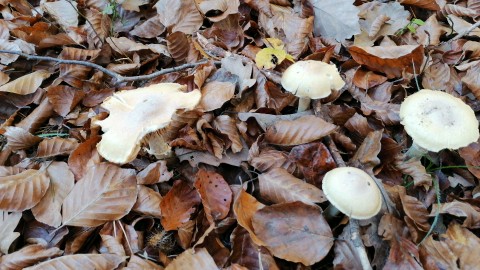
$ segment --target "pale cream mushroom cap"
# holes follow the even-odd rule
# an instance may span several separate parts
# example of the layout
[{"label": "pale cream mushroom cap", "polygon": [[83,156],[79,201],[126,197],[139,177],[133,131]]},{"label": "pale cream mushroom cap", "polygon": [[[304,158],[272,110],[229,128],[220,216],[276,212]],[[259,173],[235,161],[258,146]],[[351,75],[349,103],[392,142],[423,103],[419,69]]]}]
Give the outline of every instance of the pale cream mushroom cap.
[{"label": "pale cream mushroom cap", "polygon": [[380,191],[375,182],[367,173],[360,169],[353,167],[340,167],[329,171],[325,175],[322,184],[322,189],[325,195],[332,205],[336,207],[340,211],[351,218],[358,219],[368,219],[374,216],[380,211],[382,204],[382,199]]},{"label": "pale cream mushroom cap", "polygon": [[184,109],[191,110],[200,102],[201,94],[198,89],[188,93],[183,92],[186,88],[186,86],[174,83],[161,83],[133,90],[127,90],[118,92],[104,101],[101,106],[109,111],[109,115],[106,119],[92,123],[101,126],[104,133],[101,140],[97,145],[97,149],[100,155],[111,162],[122,164],[132,161],[136,156],[140,149],[140,143],[143,137],[149,133],[165,127],[169,124],[177,109]]},{"label": "pale cream mushroom cap", "polygon": [[463,102],[462,100],[442,91],[423,89],[407,97],[401,105],[400,112],[401,124],[404,125],[406,131],[412,138],[415,144],[427,150],[437,152],[443,149],[458,149],[478,140],[479,136],[478,121],[472,108]]},{"label": "pale cream mushroom cap", "polygon": [[298,61],[287,68],[283,73],[281,83],[283,88],[298,97],[303,98],[317,99],[329,96],[333,90],[340,90],[345,84],[338,71],[335,65],[313,60],[308,60],[304,61]]}]

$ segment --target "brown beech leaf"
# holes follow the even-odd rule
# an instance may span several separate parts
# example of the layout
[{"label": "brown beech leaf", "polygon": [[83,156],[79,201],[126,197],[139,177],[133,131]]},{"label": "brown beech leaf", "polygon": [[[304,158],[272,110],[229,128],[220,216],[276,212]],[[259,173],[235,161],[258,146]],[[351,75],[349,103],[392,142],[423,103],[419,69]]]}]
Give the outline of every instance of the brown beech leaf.
[{"label": "brown beech leaf", "polygon": [[474,18],[478,16],[479,14],[477,10],[476,10],[461,6],[452,4],[447,4],[443,7],[442,12],[443,14],[448,15],[452,14],[459,17],[463,17],[462,16]]},{"label": "brown beech leaf", "polygon": [[[82,88],[84,81],[86,81],[90,71],[93,69],[86,66],[67,64],[61,64],[59,77],[56,81],[63,81],[74,87],[78,88]],[[76,60],[87,61],[91,61],[95,58],[100,54],[100,50],[87,50],[71,47],[64,47],[62,51],[58,57],[61,59]]]},{"label": "brown beech leaf", "polygon": [[391,247],[389,256],[385,265],[383,269],[388,270],[400,269],[404,269],[419,270],[424,269],[419,262],[419,254],[418,247],[413,243],[409,239],[401,237],[396,237],[391,242]]},{"label": "brown beech leaf", "polygon": [[37,152],[37,157],[46,158],[61,155],[68,155],[78,147],[78,143],[76,139],[70,138],[62,138],[57,137],[53,138],[44,140],[39,144]]},{"label": "brown beech leaf", "polygon": [[478,62],[477,64],[473,66],[469,69],[468,70],[464,77],[462,77],[461,81],[469,88],[477,99],[480,98],[480,80],[477,75],[480,71],[480,65]]},{"label": "brown beech leaf", "polygon": [[173,186],[167,194],[163,198],[160,205],[162,214],[161,221],[163,228],[167,231],[176,230],[183,224],[189,221],[191,216],[196,210],[196,207],[201,203],[201,199],[196,190],[184,181],[178,180],[174,182]]},{"label": "brown beech leaf", "polygon": [[[231,1],[223,0],[196,0],[200,11],[203,15],[213,22],[217,22],[225,19],[228,15],[238,13],[238,7],[240,3],[239,0],[229,0]],[[214,14],[213,16],[210,14]]]},{"label": "brown beech leaf", "polygon": [[335,266],[335,269],[362,269],[362,267],[356,251],[353,241],[350,240],[351,236],[351,229],[350,223],[343,228],[342,234],[338,236],[337,241],[335,241],[334,249],[335,253],[335,257],[333,261],[333,265]]},{"label": "brown beech leaf", "polygon": [[281,120],[266,129],[265,140],[270,143],[280,145],[297,145],[312,142],[330,134],[335,130],[336,126],[327,122],[320,118],[312,115],[307,115],[292,121]]},{"label": "brown beech leaf", "polygon": [[228,184],[220,174],[200,169],[196,175],[196,179],[194,185],[198,191],[200,195],[204,209],[208,219],[209,217],[213,218],[213,221],[218,221],[223,219],[227,216],[229,212],[232,199],[232,192]]},{"label": "brown beech leaf", "polygon": [[150,164],[144,169],[137,174],[137,184],[148,185],[152,185],[158,183],[169,181],[173,177],[173,173],[168,170],[166,161],[161,160]]},{"label": "brown beech leaf", "polygon": [[134,28],[131,32],[130,30],[130,34],[140,37],[145,38],[154,38],[160,35],[165,31],[165,27],[161,22],[161,16],[157,14],[157,15],[154,16],[150,18],[143,23],[134,27]]},{"label": "brown beech leaf", "polygon": [[32,213],[37,220],[45,224],[55,227],[60,226],[62,221],[61,210],[62,203],[65,198],[73,188],[74,184],[74,176],[65,162],[58,162],[54,161],[47,168],[47,173],[50,179],[50,185],[45,195],[37,205],[31,209]]},{"label": "brown beech leaf", "polygon": [[440,209],[436,203],[432,207],[432,211],[430,214],[431,217],[436,215],[438,211],[441,214],[448,214],[465,219],[463,222],[462,226],[472,229],[476,229],[480,228],[480,210],[479,208],[467,203],[454,200],[456,201],[441,204]]},{"label": "brown beech leaf", "polygon": [[223,106],[223,104],[233,98],[235,90],[235,85],[230,82],[211,81],[213,82],[208,82],[204,84],[201,90],[202,94],[202,97],[198,106],[205,111],[211,111],[219,108]]},{"label": "brown beech leaf", "polygon": [[26,270],[58,270],[85,269],[108,270],[115,269],[119,264],[126,259],[117,255],[111,254],[76,254],[74,255],[69,255],[56,258],[36,265],[31,267],[23,268]]},{"label": "brown beech leaf", "polygon": [[450,69],[448,64],[439,61],[432,64],[426,68],[423,74],[422,82],[422,86],[427,89],[443,89],[450,79]]},{"label": "brown beech leaf", "polygon": [[[85,174],[88,168],[87,165],[90,160],[95,156],[96,150],[96,144],[101,140],[101,136],[94,136],[79,144],[76,149],[72,151],[69,157],[68,162],[70,169],[74,174],[77,180],[82,178]],[[98,156],[98,152],[96,155]]]},{"label": "brown beech leaf", "polygon": [[[8,251],[10,246],[21,233],[14,231],[22,217],[22,212],[13,212],[9,214],[7,211],[0,211],[0,252],[4,254],[8,254]],[[1,256],[0,259],[1,261]]]},{"label": "brown beech leaf", "polygon": [[259,210],[253,215],[252,222],[254,230],[258,237],[272,253],[275,256],[289,261],[302,263],[307,266],[311,265],[323,259],[328,253],[333,244],[334,239],[330,227],[321,214],[321,210],[318,206],[308,205],[297,201],[267,206]]},{"label": "brown beech leaf", "polygon": [[439,9],[441,8],[439,5],[436,0],[400,0],[399,3],[406,5],[416,6],[421,8],[430,10],[435,11],[441,10]]},{"label": "brown beech leaf", "polygon": [[458,151],[460,155],[465,161],[466,165],[468,166],[468,170],[478,178],[480,178],[480,143],[476,142],[469,145],[460,149]]},{"label": "brown beech leaf", "polygon": [[138,193],[137,200],[134,205],[132,209],[134,211],[155,217],[160,219],[161,213],[160,205],[162,197],[159,193],[150,188],[146,187],[142,185],[138,185]]},{"label": "brown beech leaf", "polygon": [[252,220],[253,215],[260,209],[266,206],[257,201],[256,198],[249,194],[242,188],[240,192],[235,199],[233,207],[233,210],[237,218],[239,225],[246,229],[249,233],[251,238],[254,243],[260,246],[264,245],[262,241],[256,236],[253,229]]},{"label": "brown beech leaf", "polygon": [[355,154],[349,162],[350,166],[360,168],[364,170],[373,174],[373,168],[380,164],[380,160],[377,156],[381,149],[381,141],[383,130],[378,130],[369,133],[360,146]]},{"label": "brown beech leaf", "polygon": [[427,173],[425,168],[418,159],[414,158],[408,160],[404,160],[401,154],[394,162],[395,166],[402,174],[409,175],[413,178],[414,182],[414,186],[421,186],[432,187],[432,177]]},{"label": "brown beech leaf", "polygon": [[52,105],[55,112],[59,114],[60,116],[65,117],[82,99],[85,95],[85,92],[79,89],[75,89],[75,88],[63,85],[57,86],[52,86],[48,88],[47,94],[49,101]]},{"label": "brown beech leaf", "polygon": [[33,135],[24,129],[19,127],[15,127],[9,126],[11,127],[5,127],[6,131],[3,135],[6,137],[7,141],[7,146],[11,148],[13,150],[17,150],[26,149],[37,144],[38,143],[42,140],[41,138]]},{"label": "brown beech leaf", "polygon": [[429,268],[432,269],[477,269],[480,262],[480,256],[476,256],[480,251],[480,239],[473,233],[466,228],[462,228],[459,224],[452,222],[449,226],[446,233],[439,238],[440,241],[433,240],[432,235],[422,244],[422,255],[432,258],[432,264],[437,268]]},{"label": "brown beech leaf", "polygon": [[175,61],[175,62],[180,64],[185,62],[185,60],[187,57],[190,47],[188,39],[185,33],[181,32],[175,32],[167,36],[167,47],[170,54]]},{"label": "brown beech leaf", "polygon": [[353,78],[353,83],[358,87],[364,89],[370,89],[387,81],[387,78],[381,75],[375,73],[371,71],[367,71],[363,69],[358,69],[355,73],[355,74]]},{"label": "brown beech leaf", "polygon": [[56,247],[54,247],[47,249],[41,244],[35,244],[26,246],[19,250],[10,254],[0,257],[0,269],[5,270],[20,270],[37,263],[46,260],[62,255],[63,251]]},{"label": "brown beech leaf", "polygon": [[258,170],[262,172],[266,172],[271,169],[280,167],[285,169],[291,173],[295,170],[295,164],[289,160],[289,156],[286,152],[280,151],[273,149],[268,148],[266,149],[262,149],[260,153],[256,156],[252,157],[249,163]]},{"label": "brown beech leaf", "polygon": [[114,254],[119,256],[122,257],[126,255],[125,251],[122,245],[118,239],[113,236],[110,235],[100,234],[101,238],[101,245],[99,249],[101,253]]},{"label": "brown beech leaf", "polygon": [[131,256],[127,265],[123,270],[135,270],[144,269],[157,270],[161,270],[165,269],[162,266],[158,265],[153,262],[135,255],[134,255],[132,256]]},{"label": "brown beech leaf", "polygon": [[87,41],[90,49],[96,49],[100,48],[104,42],[106,37],[108,37],[110,32],[111,26],[111,19],[109,15],[95,9],[86,9],[85,12],[85,16],[89,23],[85,24],[84,28],[87,34]]},{"label": "brown beech leaf", "polygon": [[[449,18],[448,19],[448,22],[451,27],[455,32],[459,33],[463,33],[470,29],[472,26],[472,24],[467,22],[464,20],[452,14],[445,17]],[[469,32],[469,35],[474,36],[480,36],[480,30],[477,28]]]},{"label": "brown beech leaf", "polygon": [[275,203],[279,203],[300,201],[306,204],[315,205],[315,203],[321,203],[327,200],[321,190],[315,186],[305,182],[295,177],[282,168],[275,168],[266,173],[259,175],[259,181],[260,193],[263,198]]},{"label": "brown beech leaf", "polygon": [[52,75],[48,71],[44,70],[40,70],[23,76],[0,87],[0,92],[8,92],[17,94],[22,95],[26,95],[34,93],[40,86],[45,79]]},{"label": "brown beech leaf", "polygon": [[195,270],[199,269],[206,270],[217,270],[219,269],[215,263],[212,257],[205,248],[201,248],[196,250],[188,249],[183,252],[178,256],[169,264],[167,266],[164,270]]},{"label": "brown beech leaf", "polygon": [[334,160],[329,151],[323,143],[312,143],[296,146],[292,148],[289,155],[289,159],[295,162],[298,168],[302,171],[303,175],[307,182],[319,187],[321,176],[330,170],[336,167],[336,164]]},{"label": "brown beech leaf", "polygon": [[182,32],[186,34],[192,34],[198,30],[201,26],[203,22],[203,18],[197,8],[194,1],[161,0],[154,5],[161,19],[160,21],[165,27],[170,28],[172,33],[177,31]]},{"label": "brown beech leaf", "polygon": [[227,115],[221,115],[217,117],[216,117],[214,121],[213,122],[213,127],[218,131],[224,135],[228,137],[232,144],[231,147],[233,153],[236,153],[241,151],[243,147],[243,146],[240,135],[236,126],[236,122],[235,119]]},{"label": "brown beech leaf", "polygon": [[47,191],[50,184],[50,180],[44,168],[38,170],[30,169],[14,175],[0,177],[0,210],[11,211],[23,211],[32,208],[40,201]]},{"label": "brown beech leaf", "polygon": [[430,226],[428,219],[428,212],[426,208],[417,198],[407,195],[404,186],[396,186],[396,190],[400,198],[402,205],[404,211],[407,217],[411,219],[419,230],[426,232],[429,230]]},{"label": "brown beech leaf", "polygon": [[261,247],[255,244],[252,240],[247,230],[240,226],[237,226],[233,231],[230,238],[232,245],[232,252],[230,256],[231,263],[240,265],[250,270],[264,270],[262,269],[278,270],[279,268],[276,263],[273,257],[270,253],[265,247]]},{"label": "brown beech leaf", "polygon": [[115,165],[108,163],[102,163],[88,168],[84,177],[76,183],[74,187],[64,200],[63,207],[63,225],[94,227],[109,221],[120,219],[130,211],[136,200],[137,192],[136,181],[134,171],[130,169],[122,169]]},{"label": "brown beech leaf", "polygon": [[423,62],[424,54],[423,46],[405,45],[400,46],[387,46],[365,47],[353,46],[348,49],[355,61],[370,68],[371,70],[381,72],[386,74],[388,78],[402,77],[402,72],[406,71],[412,74],[414,73],[413,66],[416,68],[415,73],[419,75],[421,66]]}]

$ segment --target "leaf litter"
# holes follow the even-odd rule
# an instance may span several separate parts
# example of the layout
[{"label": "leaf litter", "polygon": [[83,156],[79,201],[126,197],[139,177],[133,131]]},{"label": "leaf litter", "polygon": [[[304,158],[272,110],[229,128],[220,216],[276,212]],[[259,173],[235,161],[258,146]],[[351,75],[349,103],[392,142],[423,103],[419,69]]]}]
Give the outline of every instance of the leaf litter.
[{"label": "leaf litter", "polygon": [[[404,99],[423,88],[442,91],[459,98],[478,115],[480,109],[479,55],[478,1],[447,2],[426,0],[389,2],[377,1],[307,1],[145,0],[54,1],[0,0],[0,249],[0,269],[79,269],[152,269],[370,269],[478,269],[480,246],[480,161],[479,140],[459,149],[450,149],[409,157],[413,141],[402,126],[399,110]],[[374,178],[384,197],[383,209],[371,219],[356,222],[344,214],[330,215],[330,205],[321,188],[324,175],[330,170],[346,165],[360,168]],[[346,85],[326,98],[312,101],[306,112],[297,112],[298,98],[281,88],[281,75],[292,63],[304,60],[322,61],[336,66]],[[142,97],[142,89],[161,88],[175,87]]]}]

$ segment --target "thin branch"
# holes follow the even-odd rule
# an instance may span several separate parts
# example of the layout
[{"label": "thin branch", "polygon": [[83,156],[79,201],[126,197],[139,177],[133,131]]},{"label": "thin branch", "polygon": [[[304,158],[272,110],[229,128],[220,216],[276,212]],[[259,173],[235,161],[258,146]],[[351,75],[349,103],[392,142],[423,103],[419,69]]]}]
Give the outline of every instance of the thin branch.
[{"label": "thin branch", "polygon": [[[162,69],[156,72],[147,75],[131,76],[123,76],[115,72],[109,70],[97,64],[85,61],[77,60],[58,59],[58,58],[43,56],[39,56],[27,54],[18,51],[0,50],[0,53],[13,54],[18,55],[27,59],[28,60],[36,60],[51,61],[56,62],[60,64],[75,64],[94,68],[104,73],[113,78],[116,84],[123,82],[149,80],[155,78],[161,75],[179,71],[186,69],[195,67],[199,65],[204,64],[208,62],[208,60],[203,60],[198,62],[192,63],[188,63],[178,66],[170,68]],[[214,61],[216,65],[221,63],[218,61]]]},{"label": "thin branch", "polygon": [[467,30],[451,39],[451,41],[454,41],[459,39],[467,35],[474,30],[480,26],[480,20],[478,21],[474,24],[470,26]]}]

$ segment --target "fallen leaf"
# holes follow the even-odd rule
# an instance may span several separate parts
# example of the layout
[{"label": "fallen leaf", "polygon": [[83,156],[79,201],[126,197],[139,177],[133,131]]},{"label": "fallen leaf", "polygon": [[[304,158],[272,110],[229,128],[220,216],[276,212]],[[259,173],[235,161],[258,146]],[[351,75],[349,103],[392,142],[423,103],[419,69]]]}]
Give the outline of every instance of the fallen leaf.
[{"label": "fallen leaf", "polygon": [[233,98],[235,91],[235,85],[229,82],[212,81],[207,83],[202,87],[201,91],[202,93],[202,97],[198,106],[206,112],[221,108],[226,102]]},{"label": "fallen leaf", "polygon": [[0,268],[3,270],[20,270],[40,262],[53,258],[57,257],[63,254],[63,251],[56,247],[47,248],[40,244],[35,244],[26,246],[19,250],[7,255],[0,257]]},{"label": "fallen leaf", "polygon": [[419,261],[419,254],[418,247],[408,239],[401,237],[392,239],[390,253],[386,263],[384,269],[388,270],[399,269],[406,269],[419,270],[424,269]]},{"label": "fallen leaf", "polygon": [[[0,211],[0,252],[4,254],[8,254],[8,249],[9,251],[10,246],[20,234],[19,232],[14,232],[14,231],[22,217],[22,212],[15,212],[9,213],[5,211]],[[2,259],[0,256],[0,262]]]},{"label": "fallen leaf", "polygon": [[338,41],[342,41],[360,33],[359,16],[358,18],[359,9],[354,4],[354,0],[342,0],[338,1],[332,0],[312,0],[311,2],[315,13],[314,30],[315,35],[330,38],[334,38]]},{"label": "fallen leaf", "polygon": [[136,181],[134,172],[130,169],[122,169],[115,165],[107,163],[102,163],[88,168],[84,177],[78,181],[63,202],[63,225],[93,227],[100,225],[106,222],[119,219],[126,215],[131,209],[136,201],[137,193]]},{"label": "fallen leaf", "polygon": [[5,128],[5,133],[3,134],[7,140],[7,146],[11,148],[13,150],[17,150],[26,149],[31,147],[43,140],[39,137],[33,135],[24,129],[19,127],[14,127],[10,126]]},{"label": "fallen leaf", "polygon": [[242,188],[237,196],[234,201],[233,210],[237,218],[238,224],[249,232],[251,238],[254,243],[260,246],[264,245],[262,241],[257,237],[254,231],[252,223],[252,219],[254,214],[259,210],[266,206],[257,201],[256,198],[249,194]]},{"label": "fallen leaf", "polygon": [[167,0],[160,0],[155,4],[155,8],[156,8],[161,20],[162,25],[168,28],[170,27],[172,32],[182,32],[186,34],[192,34],[198,30],[203,23],[203,19],[201,15],[196,6],[194,1],[190,1],[184,2],[185,1]]},{"label": "fallen leaf", "polygon": [[74,176],[65,162],[54,161],[47,167],[46,171],[50,179],[50,184],[45,195],[36,206],[31,209],[32,213],[37,220],[52,227],[60,227],[62,219],[61,212],[61,208],[63,201],[73,188],[74,184]]},{"label": "fallen leaf", "polygon": [[45,167],[39,170],[29,169],[14,175],[0,177],[0,210],[9,211],[23,211],[32,208],[40,201],[47,191],[51,181],[45,171]]},{"label": "fallen leaf", "polygon": [[68,255],[53,259],[47,261],[30,267],[24,268],[26,270],[61,270],[78,269],[79,265],[83,269],[109,270],[115,268],[126,259],[113,254],[76,254],[74,255]]},{"label": "fallen leaf", "polygon": [[[349,48],[349,51],[355,61],[360,64],[365,65],[374,71],[385,73],[388,78],[402,77],[402,72],[406,71],[406,72],[419,74],[423,62],[424,54],[423,46],[405,45],[401,46],[387,46],[365,47],[353,46]],[[414,72],[413,66],[415,66],[415,70]]]},{"label": "fallen leaf", "polygon": [[135,203],[132,208],[132,212],[133,211],[158,218],[162,217],[161,216],[161,211],[160,204],[162,200],[162,196],[157,192],[150,188],[146,187],[142,185],[138,185],[138,192],[137,199]]},{"label": "fallen leaf", "polygon": [[62,138],[56,137],[49,139],[45,139],[38,145],[37,156],[43,158],[48,158],[60,155],[68,155],[78,147],[78,143],[77,140],[70,138]]},{"label": "fallen leaf", "polygon": [[315,116],[304,116],[292,121],[282,120],[277,122],[266,129],[265,140],[270,143],[280,145],[297,145],[312,142],[330,134],[335,130],[336,126],[327,122],[320,118]]},{"label": "fallen leaf", "polygon": [[253,215],[252,224],[255,232],[258,237],[271,252],[275,256],[289,261],[302,263],[307,266],[311,265],[323,259],[328,253],[333,244],[333,236],[330,227],[323,217],[319,207],[305,204],[301,202],[288,202],[264,207],[260,209]]},{"label": "fallen leaf", "polygon": [[216,265],[214,260],[205,248],[201,248],[196,250],[188,249],[183,252],[178,256],[169,264],[167,266],[164,270],[194,270],[198,269],[209,270],[217,270],[219,269]]},{"label": "fallen leaf", "polygon": [[449,214],[461,218],[466,218],[463,222],[462,226],[472,229],[476,229],[480,228],[480,208],[476,207],[464,202],[455,200],[451,202],[442,203],[440,207],[436,204],[433,205],[430,215],[432,217],[437,215],[437,213],[442,214]]},{"label": "fallen leaf", "polygon": [[174,182],[172,189],[163,197],[160,205],[162,214],[161,221],[163,228],[167,231],[174,230],[178,230],[181,225],[189,221],[191,216],[195,211],[197,207],[200,203],[201,199],[196,190],[184,181],[178,180]]},{"label": "fallen leaf", "polygon": [[132,255],[127,265],[124,269],[125,270],[133,270],[144,269],[157,270],[161,270],[165,269],[162,266],[158,265],[153,262],[146,259],[143,259],[138,256],[134,255]]},{"label": "fallen leaf", "polygon": [[320,181],[323,175],[330,170],[336,167],[336,163],[325,145],[321,143],[314,142],[311,143],[300,145],[293,147],[288,156],[289,160],[295,162],[297,166],[301,171],[303,175],[307,182],[319,187],[320,185]]},{"label": "fallen leaf", "polygon": [[210,217],[215,221],[223,220],[228,214],[230,210],[230,206],[232,201],[232,192],[228,184],[220,174],[213,172],[207,171],[200,169],[196,175],[196,179],[194,185],[200,195],[204,209],[207,219]]},{"label": "fallen leaf", "polygon": [[274,203],[280,203],[300,201],[306,204],[314,205],[317,203],[321,203],[327,200],[322,191],[318,188],[295,177],[282,168],[274,168],[268,172],[259,175],[259,184],[261,197]]},{"label": "fallen leaf", "polygon": [[52,75],[48,71],[40,70],[23,76],[8,83],[7,83],[0,87],[0,92],[6,92],[13,93],[21,95],[26,95],[34,93],[40,86],[45,79]]}]

